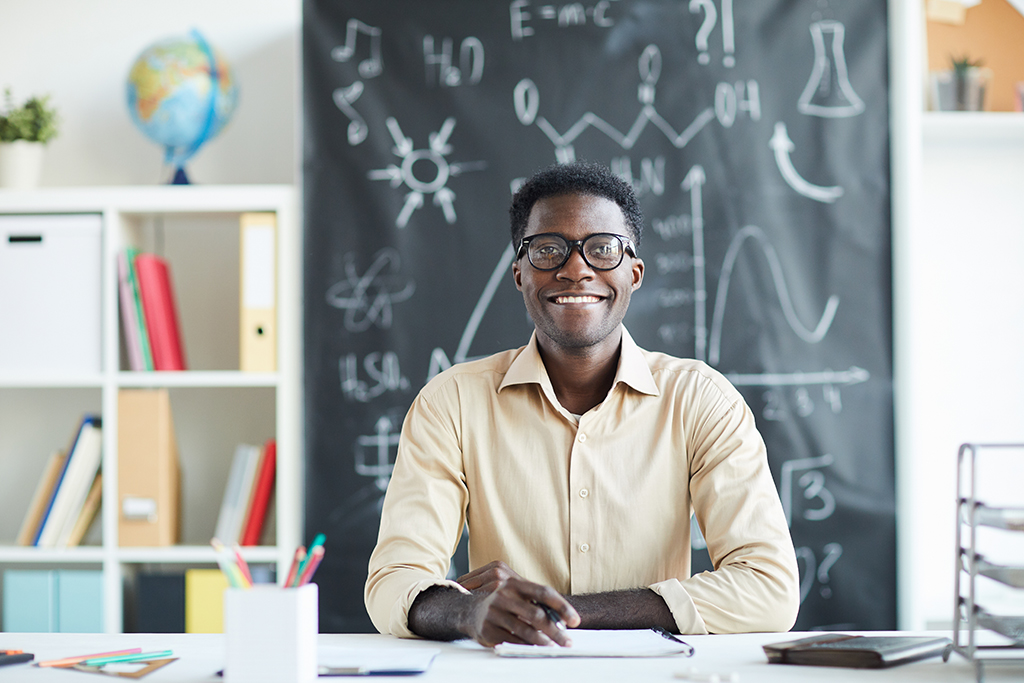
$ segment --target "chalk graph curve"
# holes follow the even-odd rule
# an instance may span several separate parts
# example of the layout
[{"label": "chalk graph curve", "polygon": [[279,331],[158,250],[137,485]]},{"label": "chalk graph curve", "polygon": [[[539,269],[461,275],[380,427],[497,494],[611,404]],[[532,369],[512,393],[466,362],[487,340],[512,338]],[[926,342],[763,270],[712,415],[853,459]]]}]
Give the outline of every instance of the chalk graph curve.
[{"label": "chalk graph curve", "polygon": [[839,297],[835,295],[830,296],[821,317],[813,330],[806,328],[796,314],[786,283],[782,265],[774,248],[761,228],[751,225],[743,228],[735,237],[730,245],[724,258],[715,299],[710,336],[709,363],[714,366],[719,362],[723,319],[732,271],[741,249],[748,238],[756,239],[767,260],[785,319],[796,335],[801,339],[809,343],[818,343],[824,338],[833,321],[839,302]]}]

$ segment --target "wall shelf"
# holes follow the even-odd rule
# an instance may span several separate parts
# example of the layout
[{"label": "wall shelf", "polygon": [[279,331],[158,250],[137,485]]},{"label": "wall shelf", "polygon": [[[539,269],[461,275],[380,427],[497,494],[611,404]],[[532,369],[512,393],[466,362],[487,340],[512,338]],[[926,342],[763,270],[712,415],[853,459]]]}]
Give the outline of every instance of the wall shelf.
[{"label": "wall shelf", "polygon": [[922,126],[925,142],[934,142],[973,143],[989,141],[1000,141],[1024,144],[1024,113],[1016,112],[950,112],[928,111],[923,115]]}]

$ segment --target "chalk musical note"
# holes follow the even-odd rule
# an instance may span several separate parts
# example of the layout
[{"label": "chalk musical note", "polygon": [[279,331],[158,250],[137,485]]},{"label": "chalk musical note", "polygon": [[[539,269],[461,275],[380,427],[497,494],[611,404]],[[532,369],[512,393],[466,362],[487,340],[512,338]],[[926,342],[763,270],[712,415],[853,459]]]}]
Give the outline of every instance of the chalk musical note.
[{"label": "chalk musical note", "polygon": [[369,37],[370,41],[369,47],[370,57],[361,61],[357,67],[359,74],[364,78],[372,78],[380,75],[384,69],[381,54],[381,40],[382,30],[378,27],[372,27],[354,18],[347,21],[346,28],[346,37],[345,44],[334,48],[331,52],[332,59],[339,62],[347,62],[355,55],[359,41],[359,35],[365,35]]}]

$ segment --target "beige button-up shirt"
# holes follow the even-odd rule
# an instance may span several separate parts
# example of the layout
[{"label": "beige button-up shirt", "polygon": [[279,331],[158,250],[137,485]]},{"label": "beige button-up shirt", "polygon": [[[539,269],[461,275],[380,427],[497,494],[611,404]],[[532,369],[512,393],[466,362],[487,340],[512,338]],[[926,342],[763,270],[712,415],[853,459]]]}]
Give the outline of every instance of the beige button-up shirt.
[{"label": "beige button-up shirt", "polygon": [[[558,403],[533,337],[527,346],[449,368],[427,384],[413,403],[404,423],[393,475],[385,497],[377,546],[370,559],[364,602],[379,631],[409,637],[408,611],[418,593],[433,585],[461,586],[444,578],[464,526],[468,521],[470,569],[501,559],[522,577],[570,595],[649,586],[664,598],[682,634],[789,630],[795,621],[799,603],[798,573],[793,545],[753,415],[736,389],[720,374],[703,363],[640,349],[623,327],[620,362],[612,388],[605,400],[577,420]],[[690,576],[690,511],[702,529],[715,570]]]}]

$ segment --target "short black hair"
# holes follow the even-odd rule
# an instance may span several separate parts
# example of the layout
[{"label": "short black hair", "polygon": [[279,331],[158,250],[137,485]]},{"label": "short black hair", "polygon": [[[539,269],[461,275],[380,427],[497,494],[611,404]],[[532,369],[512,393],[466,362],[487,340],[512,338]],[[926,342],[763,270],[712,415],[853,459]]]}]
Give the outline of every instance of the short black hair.
[{"label": "short black hair", "polygon": [[537,201],[555,196],[577,194],[605,198],[617,204],[620,208],[635,244],[639,245],[643,227],[643,216],[639,202],[630,184],[613,174],[607,166],[583,161],[575,161],[570,163],[553,165],[534,174],[514,194],[510,208],[510,228],[513,245],[517,247],[525,234],[530,212]]}]

